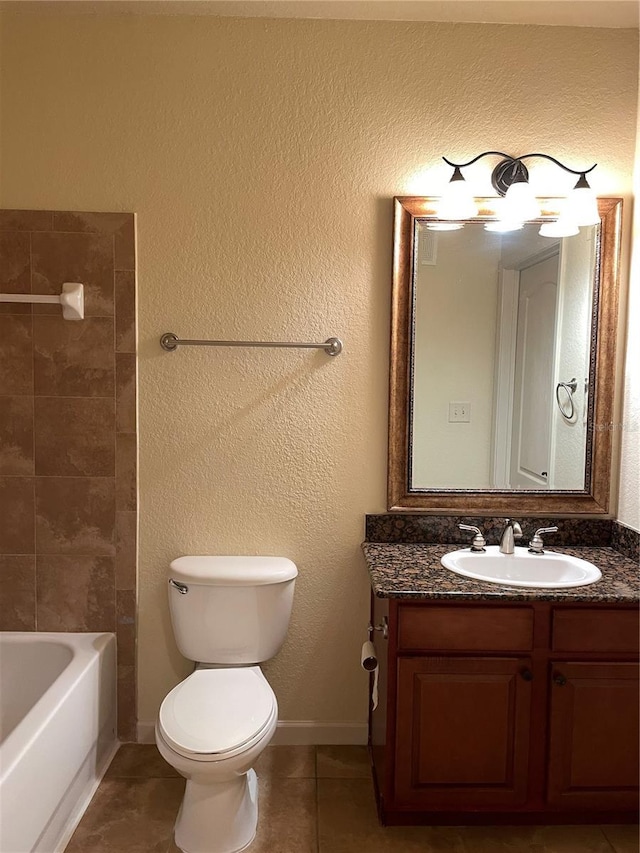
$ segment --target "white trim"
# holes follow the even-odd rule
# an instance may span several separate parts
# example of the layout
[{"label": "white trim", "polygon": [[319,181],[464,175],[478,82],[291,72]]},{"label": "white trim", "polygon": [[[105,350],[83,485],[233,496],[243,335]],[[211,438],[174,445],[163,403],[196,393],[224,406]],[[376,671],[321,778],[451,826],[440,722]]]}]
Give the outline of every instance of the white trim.
[{"label": "white trim", "polygon": [[492,464],[492,488],[510,488],[510,471],[515,363],[517,328],[519,284],[519,271],[502,268],[499,282],[496,363],[494,385],[494,426]]},{"label": "white trim", "polygon": [[368,727],[366,722],[345,721],[341,722],[306,721],[279,721],[277,729],[272,742],[275,745],[366,745],[368,738]]},{"label": "white trim", "polygon": [[[565,245],[565,237],[557,245],[557,251],[558,265],[556,279],[556,299],[555,322],[553,345],[553,361],[552,365],[553,385],[554,391],[559,381],[561,334],[563,326],[563,317],[565,312],[566,290],[565,282],[566,270],[566,254],[563,250]],[[551,411],[549,415],[550,421],[549,427],[550,433],[547,485],[549,489],[556,489],[556,475],[557,441],[558,431],[556,427],[564,423],[557,410],[555,394],[553,394],[550,405]],[[589,358],[587,353],[587,363]]]},{"label": "white trim", "polygon": [[[309,721],[279,721],[276,732],[272,741],[272,745],[366,745],[368,738],[368,727],[366,722],[349,721],[337,722]],[[155,722],[141,721],[137,725],[137,742],[142,743],[155,743]]]}]

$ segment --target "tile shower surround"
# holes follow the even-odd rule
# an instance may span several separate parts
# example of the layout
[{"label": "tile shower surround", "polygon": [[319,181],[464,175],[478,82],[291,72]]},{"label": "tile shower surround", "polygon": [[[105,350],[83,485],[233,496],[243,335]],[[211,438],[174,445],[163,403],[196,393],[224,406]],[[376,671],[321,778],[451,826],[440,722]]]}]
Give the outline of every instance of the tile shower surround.
[{"label": "tile shower surround", "polygon": [[85,286],[85,320],[65,321],[58,306],[0,303],[0,630],[81,632],[114,631],[118,640],[119,734],[122,740],[135,740],[136,537],[137,533],[135,261],[134,215],[125,213],[89,213],[0,210],[0,292],[59,293],[64,281],[81,281]]}]

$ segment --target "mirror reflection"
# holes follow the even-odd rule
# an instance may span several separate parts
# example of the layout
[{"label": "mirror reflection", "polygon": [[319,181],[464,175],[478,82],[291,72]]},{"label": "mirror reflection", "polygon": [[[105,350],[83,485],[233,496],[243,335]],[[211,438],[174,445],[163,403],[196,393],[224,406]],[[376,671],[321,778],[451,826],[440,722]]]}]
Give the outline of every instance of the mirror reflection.
[{"label": "mirror reflection", "polygon": [[467,223],[463,230],[443,231],[430,230],[427,219],[414,219],[412,288],[413,318],[411,341],[411,394],[409,402],[409,490],[453,489],[478,490],[584,490],[588,482],[590,389],[593,385],[594,348],[592,342],[594,283],[597,279],[600,226],[583,227],[576,236],[553,239],[539,235],[539,223],[528,223],[520,230],[503,233],[486,231],[482,222]]}]

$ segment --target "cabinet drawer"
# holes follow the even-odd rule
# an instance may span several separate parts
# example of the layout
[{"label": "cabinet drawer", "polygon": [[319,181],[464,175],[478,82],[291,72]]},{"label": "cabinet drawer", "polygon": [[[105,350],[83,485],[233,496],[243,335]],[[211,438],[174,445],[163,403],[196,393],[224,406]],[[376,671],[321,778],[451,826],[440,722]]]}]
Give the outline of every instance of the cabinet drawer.
[{"label": "cabinet drawer", "polygon": [[639,647],[639,619],[637,610],[611,609],[566,609],[558,608],[553,611],[552,632],[552,651],[584,652],[609,652],[632,653],[637,652]]},{"label": "cabinet drawer", "polygon": [[533,609],[526,607],[475,607],[402,605],[398,615],[398,648],[399,652],[422,650],[451,650],[524,651],[532,648],[533,632]]}]

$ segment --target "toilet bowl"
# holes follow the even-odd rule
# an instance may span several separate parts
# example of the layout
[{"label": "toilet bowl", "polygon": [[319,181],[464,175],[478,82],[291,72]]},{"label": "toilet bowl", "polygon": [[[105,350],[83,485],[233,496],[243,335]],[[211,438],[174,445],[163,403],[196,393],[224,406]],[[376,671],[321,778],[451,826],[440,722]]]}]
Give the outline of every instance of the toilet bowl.
[{"label": "toilet bowl", "polygon": [[283,558],[248,557],[183,557],[171,563],[169,583],[170,608],[174,633],[181,652],[198,661],[195,671],[170,691],[162,702],[155,728],[156,743],[163,758],[188,780],[175,827],[175,843],[185,853],[238,853],[248,847],[255,837],[258,817],[258,784],[253,765],[276,731],[278,707],[275,695],[257,663],[272,657],[282,644],[288,625],[297,570],[292,562]]},{"label": "toilet bowl", "polygon": [[274,734],[277,723],[277,700],[259,667],[225,668],[199,668],[170,692],[162,704],[156,725],[156,742],[163,758],[188,780],[175,829],[176,844],[186,853],[227,853],[246,849],[255,836],[257,823],[257,783],[253,765]]}]

